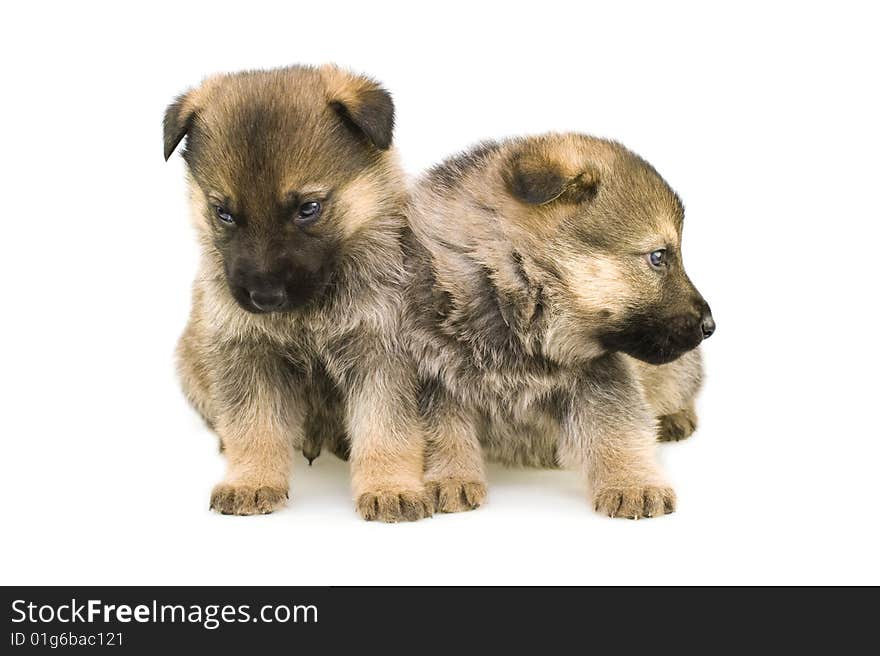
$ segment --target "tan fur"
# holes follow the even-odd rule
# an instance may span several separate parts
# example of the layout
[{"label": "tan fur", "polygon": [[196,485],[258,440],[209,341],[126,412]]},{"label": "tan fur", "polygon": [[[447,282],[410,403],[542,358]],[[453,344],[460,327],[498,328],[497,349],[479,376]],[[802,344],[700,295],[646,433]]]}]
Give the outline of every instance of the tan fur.
[{"label": "tan fur", "polygon": [[[375,82],[335,68],[292,68],[215,77],[179,99],[166,114],[166,156],[186,130],[198,129],[197,151],[187,144],[188,178],[192,221],[203,254],[193,289],[192,313],[177,350],[180,378],[187,398],[219,436],[228,462],[227,476],[212,492],[211,506],[222,513],[239,514],[269,513],[286,503],[294,449],[303,449],[310,461],[325,447],[342,456],[351,455],[352,486],[357,509],[364,518],[385,521],[415,520],[432,514],[432,502],[423,482],[424,437],[415,408],[415,369],[400,343],[403,209],[407,197],[398,160],[389,145],[390,116],[379,122],[367,112],[390,112],[390,101]],[[318,296],[285,312],[254,313],[243,308],[228,278],[226,243],[231,237],[239,238],[243,254],[258,272],[280,243],[285,243],[281,258],[306,257],[306,248],[322,248],[305,261],[335,267]],[[325,210],[319,221],[302,234],[276,213],[290,195],[324,198]],[[230,229],[221,225],[214,211],[221,202],[247,221]],[[368,132],[356,134],[360,119]]]},{"label": "tan fur", "polygon": [[[666,365],[651,365],[626,355],[610,343],[630,344],[629,331],[653,320],[662,331],[667,313],[689,339],[703,302],[680,267],[681,203],[651,166],[618,144],[581,135],[556,134],[481,145],[430,170],[412,190],[410,221],[415,238],[408,285],[410,342],[422,379],[422,411],[428,431],[427,477],[439,511],[467,510],[482,502],[486,487],[481,455],[510,464],[573,468],[585,472],[597,512],[634,519],[672,512],[676,498],[655,461],[656,439],[671,439],[670,431],[685,432],[701,377],[699,351],[691,351]],[[649,266],[647,254],[663,247],[672,259],[663,275]],[[665,342],[658,335],[657,360],[682,340]]]},{"label": "tan fur", "polygon": [[[348,219],[342,226],[346,238],[350,238],[366,226],[371,218],[371,208],[381,203],[381,199],[388,186],[404,189],[405,181],[401,171],[396,167],[387,169],[365,172],[343,188],[340,193],[341,201]],[[388,156],[396,158],[396,152]]]},{"label": "tan fur", "polygon": [[575,302],[591,311],[605,309],[611,314],[619,314],[633,294],[632,285],[614,258],[600,255],[590,256],[570,256],[560,262],[560,268],[565,276],[569,287],[573,294]]},{"label": "tan fur", "polygon": [[370,90],[375,85],[370,80],[353,75],[344,69],[332,64],[328,64],[321,67],[319,71],[325,90],[325,101],[339,101],[343,103],[355,112],[360,105],[363,92]]},{"label": "tan fur", "polygon": [[686,353],[673,362],[662,365],[651,365],[629,357],[645,390],[647,399],[657,416],[670,415],[691,407],[694,399],[698,393],[702,384],[702,358],[700,348]]},{"label": "tan fur", "polygon": [[427,442],[434,446],[429,450],[426,465],[426,482],[433,495],[435,507],[439,512],[459,512],[477,508],[486,498],[487,490],[477,427],[473,417],[450,404],[438,404],[425,422],[428,429]]}]

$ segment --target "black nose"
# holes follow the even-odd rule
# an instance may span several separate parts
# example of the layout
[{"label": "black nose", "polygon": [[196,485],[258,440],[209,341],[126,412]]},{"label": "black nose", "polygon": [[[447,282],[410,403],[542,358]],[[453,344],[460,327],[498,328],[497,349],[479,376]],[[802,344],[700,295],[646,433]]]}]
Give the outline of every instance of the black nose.
[{"label": "black nose", "polygon": [[712,316],[708,309],[704,314],[702,318],[701,325],[701,329],[704,340],[708,338],[715,332],[716,325]]},{"label": "black nose", "polygon": [[286,292],[282,289],[273,289],[269,290],[256,290],[249,293],[250,299],[254,306],[263,311],[268,312],[274,311],[279,309],[286,303]]}]

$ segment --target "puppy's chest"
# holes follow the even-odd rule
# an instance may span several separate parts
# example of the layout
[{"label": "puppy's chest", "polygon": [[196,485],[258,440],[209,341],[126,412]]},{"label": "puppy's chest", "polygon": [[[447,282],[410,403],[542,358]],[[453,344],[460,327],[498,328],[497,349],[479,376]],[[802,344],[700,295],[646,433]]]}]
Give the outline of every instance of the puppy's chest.
[{"label": "puppy's chest", "polygon": [[446,377],[445,384],[461,401],[479,411],[487,413],[497,420],[516,423],[542,421],[548,415],[556,415],[555,409],[566,396],[571,384],[568,374],[563,370],[554,370],[539,366],[504,369],[490,369],[464,368]]},{"label": "puppy's chest", "polygon": [[228,313],[225,322],[214,324],[215,339],[219,342],[250,344],[267,348],[279,356],[286,359],[297,368],[309,369],[314,361],[322,359],[327,349],[327,341],[345,327],[341,322],[335,322],[326,317],[295,312],[275,315],[250,315],[241,311]]},{"label": "puppy's chest", "polygon": [[496,461],[524,466],[536,466],[550,468],[557,466],[556,446],[560,427],[560,422],[566,402],[565,382],[558,377],[544,376],[519,381],[519,386],[511,386],[512,381],[497,381],[492,375],[484,378],[483,395],[479,398],[471,399],[473,411],[482,419],[482,429],[479,433],[479,438],[489,458]]}]

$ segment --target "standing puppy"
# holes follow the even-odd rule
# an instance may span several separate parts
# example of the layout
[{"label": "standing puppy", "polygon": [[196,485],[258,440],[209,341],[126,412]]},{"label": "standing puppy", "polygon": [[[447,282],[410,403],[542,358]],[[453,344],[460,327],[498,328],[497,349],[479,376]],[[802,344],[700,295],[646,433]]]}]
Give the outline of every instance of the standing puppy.
[{"label": "standing puppy", "polygon": [[305,426],[336,440],[343,431],[349,439],[353,491],[362,517],[386,521],[413,520],[430,515],[430,501],[423,484],[423,442],[416,415],[414,369],[397,340],[401,316],[402,251],[400,241],[406,199],[401,171],[392,150],[393,105],[389,94],[372,81],[332,67],[295,67],[214,77],[181,96],[166,110],[163,151],[167,160],[184,136],[192,214],[202,252],[200,269],[194,285],[192,314],[178,348],[180,374],[187,397],[219,436],[228,461],[228,474],[212,493],[210,507],[224,514],[269,513],[286,503],[293,449],[320,443],[325,436],[310,435],[306,445]]},{"label": "standing puppy", "polygon": [[683,208],[678,198],[650,165],[618,144],[575,134],[565,134],[484,144],[431,170],[414,189],[410,219],[415,238],[408,263],[411,341],[422,379],[421,407],[429,432],[427,475],[439,510],[450,512],[477,507],[486,493],[480,446],[501,462],[547,467],[566,466],[586,471],[597,511],[613,516],[640,518],[672,512],[675,498],[653,458],[661,415],[662,439],[678,439],[694,428],[693,401],[702,370],[696,346],[715,329],[708,307],[683,270],[680,247]]}]

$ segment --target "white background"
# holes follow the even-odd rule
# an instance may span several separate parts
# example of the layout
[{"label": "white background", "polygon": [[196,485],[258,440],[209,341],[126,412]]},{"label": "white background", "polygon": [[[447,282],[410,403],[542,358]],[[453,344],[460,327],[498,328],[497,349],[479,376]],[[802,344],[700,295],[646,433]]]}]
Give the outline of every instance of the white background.
[{"label": "white background", "polygon": [[[407,584],[880,583],[877,391],[877,273],[880,256],[878,197],[878,19],[869,3],[736,3],[723,10],[713,4],[541,2],[526,3],[350,3],[191,3],[18,5],[5,8],[2,28],[2,311],[0,581],[5,584]],[[394,93],[399,117],[395,141],[411,174],[482,138],[556,130],[577,130],[618,139],[651,161],[686,201],[685,258],[690,275],[713,307],[719,331],[705,346],[708,381],[699,403],[701,428],[691,440],[659,449],[680,498],[676,515],[639,522],[603,519],[590,510],[580,475],[490,468],[490,498],[484,509],[401,526],[359,521],[349,497],[346,465],[325,454],[311,469],[298,460],[289,508],[272,516],[237,518],[208,513],[209,492],[224,471],[216,440],[185,404],[174,377],[172,351],[186,318],[198,251],[187,218],[181,158],[161,159],[161,118],[171,98],[212,72],[331,61],[374,75]]]}]

